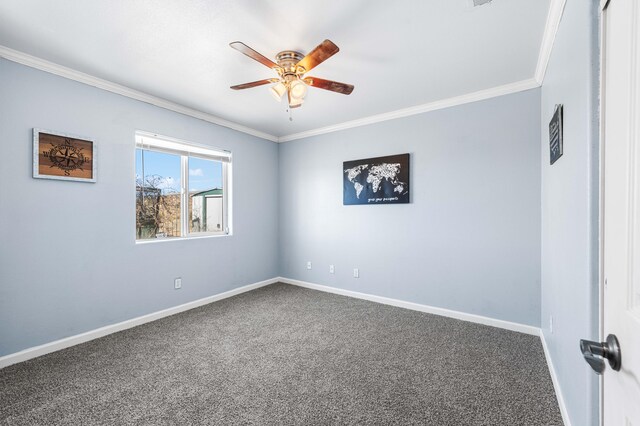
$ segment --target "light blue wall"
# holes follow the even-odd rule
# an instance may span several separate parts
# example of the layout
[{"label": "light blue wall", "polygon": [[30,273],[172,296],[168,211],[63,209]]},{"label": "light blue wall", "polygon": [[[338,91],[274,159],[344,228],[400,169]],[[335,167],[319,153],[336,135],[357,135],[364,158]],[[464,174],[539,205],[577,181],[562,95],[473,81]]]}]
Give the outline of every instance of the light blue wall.
[{"label": "light blue wall", "polygon": [[[273,143],[0,59],[0,146],[3,160],[0,170],[0,356],[273,277],[278,275],[278,191],[265,183],[278,181],[278,145]],[[143,130],[231,150],[233,154],[233,203],[234,236],[136,245],[134,241],[135,230],[134,135],[135,130]],[[94,137],[98,143],[98,182],[94,184],[32,179],[32,127],[38,127]],[[173,290],[173,279],[179,276],[183,278],[183,289]]]},{"label": "light blue wall", "polygon": [[[4,158],[0,171],[0,356],[280,275],[311,282],[542,327],[573,425],[597,424],[597,380],[581,358],[576,344],[581,337],[597,339],[597,131],[597,1],[568,0],[543,88],[456,107],[278,145],[0,59],[0,145]],[[234,235],[230,237],[140,245],[134,244],[134,130],[145,130],[234,151]],[[342,206],[342,161],[405,152],[411,153],[412,203],[407,205]],[[33,126],[92,136],[98,141],[98,184],[88,184],[32,179],[31,134]],[[565,155],[553,166],[548,165],[547,123],[557,102],[565,105]],[[183,290],[173,290],[173,277],[183,277]],[[351,278],[353,267],[360,268],[360,279]],[[549,330],[549,316],[554,315],[554,333]],[[336,265],[336,274],[328,273],[328,264]],[[304,269],[307,260],[313,261],[313,270]]]},{"label": "light blue wall", "polygon": [[[580,338],[598,339],[598,81],[599,56],[598,47],[598,0],[568,0],[555,42],[542,90],[542,256],[542,327],[571,421],[573,425],[598,425],[598,383],[595,375],[581,357],[578,344]],[[556,104],[564,104],[564,154],[553,166],[549,166],[548,124]],[[553,334],[549,326],[549,317],[553,315]]]},{"label": "light blue wall", "polygon": [[[280,274],[284,277],[537,326],[540,321],[540,89],[525,92],[282,144],[280,148]],[[342,206],[342,161],[402,153],[411,153],[411,203],[402,205]],[[354,267],[360,269],[360,279],[351,278]],[[336,266],[335,274],[328,274],[329,263]],[[312,261],[313,270],[306,270],[306,261]]]}]

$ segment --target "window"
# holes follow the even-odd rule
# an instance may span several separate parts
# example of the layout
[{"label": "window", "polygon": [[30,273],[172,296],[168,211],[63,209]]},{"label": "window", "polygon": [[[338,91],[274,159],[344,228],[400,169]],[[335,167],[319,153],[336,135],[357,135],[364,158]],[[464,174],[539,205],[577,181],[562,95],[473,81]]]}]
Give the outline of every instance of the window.
[{"label": "window", "polygon": [[231,152],[218,150],[139,132],[136,136],[136,241],[172,238],[230,234],[229,216]]}]

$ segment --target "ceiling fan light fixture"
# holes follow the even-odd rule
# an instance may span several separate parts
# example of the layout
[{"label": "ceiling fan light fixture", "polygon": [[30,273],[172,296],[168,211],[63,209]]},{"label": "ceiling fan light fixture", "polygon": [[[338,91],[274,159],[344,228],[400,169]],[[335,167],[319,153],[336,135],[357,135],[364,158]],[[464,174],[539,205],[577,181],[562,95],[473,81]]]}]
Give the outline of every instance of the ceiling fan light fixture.
[{"label": "ceiling fan light fixture", "polygon": [[286,86],[281,82],[279,82],[273,86],[269,88],[269,91],[278,102],[280,102],[282,97],[286,92],[287,91]]},{"label": "ceiling fan light fixture", "polygon": [[307,87],[305,83],[301,80],[297,79],[299,80],[293,80],[290,84],[289,90],[291,95],[291,98],[303,100],[306,95],[307,91]]},{"label": "ceiling fan light fixture", "polygon": [[301,106],[304,101],[304,98],[296,98],[292,96],[291,90],[289,90],[288,93],[288,100],[289,108],[297,108]]},{"label": "ceiling fan light fixture", "polygon": [[276,55],[276,62],[274,62],[243,43],[238,41],[230,43],[230,47],[273,70],[277,73],[277,78],[265,79],[237,85],[231,86],[232,90],[240,90],[275,83],[269,90],[273,97],[280,102],[285,93],[287,94],[289,108],[296,108],[301,106],[307,93],[308,86],[346,95],[350,95],[354,88],[352,85],[314,77],[303,77],[307,73],[323,62],[337,53],[340,49],[331,41],[326,39],[305,56],[296,51],[290,50],[282,51]]},{"label": "ceiling fan light fixture", "polygon": [[297,108],[301,106],[304,101],[303,99],[291,99],[291,103],[290,101],[289,106],[291,108]]}]

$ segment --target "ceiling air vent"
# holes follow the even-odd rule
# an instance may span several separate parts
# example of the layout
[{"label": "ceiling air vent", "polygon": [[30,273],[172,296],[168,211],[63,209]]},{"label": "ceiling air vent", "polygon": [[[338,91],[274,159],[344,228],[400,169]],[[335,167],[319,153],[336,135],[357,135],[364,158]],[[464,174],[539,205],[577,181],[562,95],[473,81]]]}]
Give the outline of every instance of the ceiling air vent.
[{"label": "ceiling air vent", "polygon": [[491,3],[492,0],[472,0],[473,2],[473,6],[475,7],[485,5]]}]

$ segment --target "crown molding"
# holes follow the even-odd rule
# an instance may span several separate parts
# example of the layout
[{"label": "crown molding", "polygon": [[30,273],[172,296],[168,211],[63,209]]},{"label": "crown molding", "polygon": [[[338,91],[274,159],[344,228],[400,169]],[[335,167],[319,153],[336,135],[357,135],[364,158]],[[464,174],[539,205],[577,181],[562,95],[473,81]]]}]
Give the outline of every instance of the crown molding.
[{"label": "crown molding", "polygon": [[156,106],[274,142],[285,142],[395,119],[479,101],[537,88],[542,85],[556,35],[567,0],[551,0],[536,70],[534,78],[524,80],[463,95],[349,121],[324,127],[278,137],[198,110],[115,83],[91,75],[0,45],[0,57],[37,69]]},{"label": "crown molding", "polygon": [[18,63],[56,75],[101,89],[185,115],[189,116],[267,140],[277,142],[278,138],[273,135],[223,119],[214,115],[193,109],[125,86],[102,79],[22,52],[0,45],[0,57]]},{"label": "crown molding", "polygon": [[555,40],[563,14],[566,3],[566,0],[551,0],[542,41],[539,53],[537,65],[535,73],[535,80],[542,86],[550,58]]},{"label": "crown molding", "polygon": [[[556,37],[567,0],[551,0],[544,31],[536,68],[534,78],[455,97],[372,116],[311,130],[279,137],[277,142],[285,142],[375,123],[418,114],[496,97],[527,90],[542,86]],[[604,2],[609,0],[600,0]]]},{"label": "crown molding", "polygon": [[541,86],[537,80],[532,78],[463,95],[384,113],[320,128],[284,136],[278,138],[278,142],[285,142],[362,126],[405,117],[456,106],[488,99],[500,96],[511,94],[536,88]]}]

